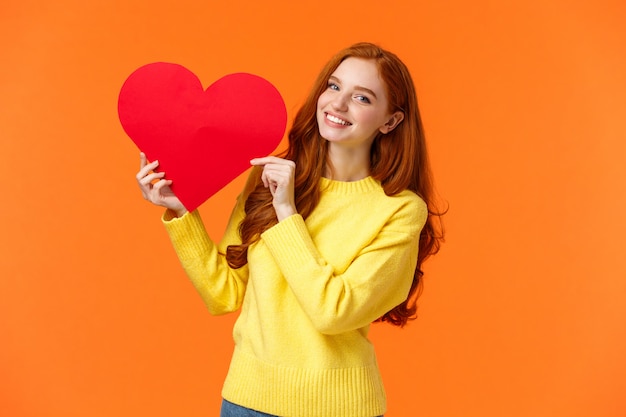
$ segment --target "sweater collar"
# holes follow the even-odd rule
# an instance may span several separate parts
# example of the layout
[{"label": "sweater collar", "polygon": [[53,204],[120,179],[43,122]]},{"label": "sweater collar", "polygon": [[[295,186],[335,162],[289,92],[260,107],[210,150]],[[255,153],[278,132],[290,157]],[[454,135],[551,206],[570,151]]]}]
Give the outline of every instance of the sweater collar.
[{"label": "sweater collar", "polygon": [[347,194],[358,193],[365,193],[377,190],[380,190],[381,186],[379,182],[370,176],[363,179],[349,182],[332,180],[322,176],[320,184],[323,192],[331,192]]}]

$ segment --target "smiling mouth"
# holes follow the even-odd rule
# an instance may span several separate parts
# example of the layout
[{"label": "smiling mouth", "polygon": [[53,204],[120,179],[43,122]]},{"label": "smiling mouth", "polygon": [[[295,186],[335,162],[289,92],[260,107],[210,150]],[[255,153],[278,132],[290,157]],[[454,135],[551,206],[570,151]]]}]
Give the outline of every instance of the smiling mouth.
[{"label": "smiling mouth", "polygon": [[327,120],[328,120],[334,123],[346,126],[348,126],[352,124],[342,119],[327,113],[325,115]]}]

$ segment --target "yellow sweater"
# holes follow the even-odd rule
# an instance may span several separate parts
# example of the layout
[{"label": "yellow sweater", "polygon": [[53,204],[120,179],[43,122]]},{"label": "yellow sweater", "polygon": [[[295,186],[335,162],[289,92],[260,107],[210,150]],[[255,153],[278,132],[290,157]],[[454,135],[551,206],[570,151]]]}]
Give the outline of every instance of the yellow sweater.
[{"label": "yellow sweater", "polygon": [[242,308],[233,330],[235,349],[222,394],[229,402],[274,415],[294,417],[369,417],[381,415],[386,411],[385,394],[372,345],[368,339],[370,323],[404,301],[408,294],[416,264],[420,231],[428,216],[424,201],[408,190],[392,197],[386,196],[378,182],[369,177],[356,182],[341,182],[322,179],[320,203],[306,221],[298,214],[289,217],[263,233],[260,240],[249,248],[247,266],[234,270],[227,265],[225,257],[227,245],[240,243],[238,226],[244,215],[242,197],[239,198],[221,242],[215,245],[208,237],[197,210],[176,220],[166,212],[163,220],[183,267],[212,314],[223,314]]}]

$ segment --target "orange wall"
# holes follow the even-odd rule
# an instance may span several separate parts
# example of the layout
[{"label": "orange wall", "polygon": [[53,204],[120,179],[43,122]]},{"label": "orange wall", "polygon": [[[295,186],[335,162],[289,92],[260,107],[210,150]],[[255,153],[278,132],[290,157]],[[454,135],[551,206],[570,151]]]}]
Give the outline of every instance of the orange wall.
[{"label": "orange wall", "polygon": [[[54,2],[26,0],[0,5],[0,220],[0,416],[216,416],[220,390],[232,347],[230,332],[234,317],[211,318],[181,270],[159,220],[160,210],[144,202],[134,181],[139,153],[118,124],[116,97],[125,78],[138,66],[158,60],[184,64],[207,83],[229,72],[251,72],[269,79],[282,91],[291,118],[324,61],[338,49],[359,40],[372,40],[396,52],[409,65],[416,81],[440,193],[452,207],[446,218],[448,242],[428,266],[420,319],[402,331],[378,325],[372,330],[389,394],[389,417],[625,416],[626,334],[626,192],[626,53],[625,7],[622,0],[428,1],[424,0],[313,2],[152,0],[96,1],[61,0]],[[200,208],[212,235],[218,239],[242,178]]]}]

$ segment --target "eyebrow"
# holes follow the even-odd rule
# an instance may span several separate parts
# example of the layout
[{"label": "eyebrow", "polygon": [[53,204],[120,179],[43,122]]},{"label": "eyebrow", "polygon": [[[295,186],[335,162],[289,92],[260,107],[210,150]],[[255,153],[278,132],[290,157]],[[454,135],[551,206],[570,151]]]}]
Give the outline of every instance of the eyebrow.
[{"label": "eyebrow", "polygon": [[[377,97],[375,93],[370,89],[365,87],[359,86],[355,86],[355,89],[363,91],[371,95],[376,99],[377,99]],[[341,80],[340,80],[335,76],[330,75],[329,79],[337,82],[340,84],[341,84]]]}]

